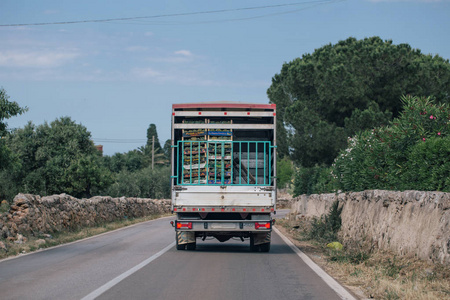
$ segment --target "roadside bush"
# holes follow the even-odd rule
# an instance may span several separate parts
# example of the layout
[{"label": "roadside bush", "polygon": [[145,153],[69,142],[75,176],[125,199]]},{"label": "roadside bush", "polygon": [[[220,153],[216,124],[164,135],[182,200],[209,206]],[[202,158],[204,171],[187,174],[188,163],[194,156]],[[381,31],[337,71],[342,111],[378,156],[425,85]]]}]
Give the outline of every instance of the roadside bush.
[{"label": "roadside bush", "polygon": [[[431,98],[406,96],[402,98],[403,104],[403,110],[399,117],[393,120],[388,126],[362,132],[350,139],[348,148],[340,153],[332,166],[333,175],[337,181],[337,188],[346,191],[359,191],[367,189],[383,189],[396,190],[415,189],[444,191],[449,189],[448,174],[450,159],[447,140],[450,135],[450,107],[446,104],[434,104]],[[432,181],[429,177],[437,179]]]},{"label": "roadside bush", "polygon": [[116,181],[104,192],[112,197],[121,197],[123,196],[130,197],[151,198],[155,199],[170,198],[170,167],[164,167],[156,168],[153,170],[149,167],[135,172],[131,172],[124,170],[118,174],[116,180]]},{"label": "roadside bush", "polygon": [[280,190],[289,186],[293,178],[294,174],[294,167],[293,163],[289,158],[285,157],[280,160],[278,160],[277,165],[277,185]]},{"label": "roadside bush", "polygon": [[450,192],[450,137],[444,138],[430,138],[427,142],[415,144],[408,153],[408,159],[405,165],[404,180],[407,185],[403,188],[409,188],[414,187],[419,190],[435,190],[447,192]]},{"label": "roadside bush", "polygon": [[0,203],[0,214],[4,213],[5,212],[9,211],[10,207],[9,202],[5,200],[2,200]]},{"label": "roadside bush", "polygon": [[324,166],[316,166],[309,168],[300,167],[295,175],[294,186],[294,197],[304,194],[310,195],[308,194],[328,193],[336,191],[336,181],[333,177],[331,172],[332,170],[331,168]]},{"label": "roadside bush", "polygon": [[328,214],[323,216],[319,219],[317,218],[312,221],[311,228],[308,233],[308,239],[313,239],[325,243],[329,243],[337,240],[337,234],[341,227],[341,214],[343,207],[339,208],[339,201],[335,201],[332,205]]}]

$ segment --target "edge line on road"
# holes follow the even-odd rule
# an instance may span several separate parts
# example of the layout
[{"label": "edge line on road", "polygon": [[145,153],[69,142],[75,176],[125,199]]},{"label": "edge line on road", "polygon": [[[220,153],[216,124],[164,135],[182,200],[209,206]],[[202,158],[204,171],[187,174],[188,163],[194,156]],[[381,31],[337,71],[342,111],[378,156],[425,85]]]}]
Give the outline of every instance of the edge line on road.
[{"label": "edge line on road", "polygon": [[173,242],[157,253],[125,272],[116,277],[102,286],[81,299],[82,300],[92,300],[99,296],[123,280],[136,272],[147,265],[151,262],[156,259],[175,246],[175,242]]},{"label": "edge line on road", "polygon": [[57,248],[66,246],[81,242],[99,237],[119,231],[134,227],[140,225],[144,224],[148,222],[153,222],[159,220],[170,218],[172,218],[175,216],[166,216],[162,217],[134,224],[123,227],[118,228],[113,230],[104,232],[99,234],[87,237],[82,239],[69,242],[46,248],[41,248],[35,251],[30,252],[23,254],[19,254],[15,256],[7,257],[3,259],[0,259],[0,263],[7,261],[12,260],[42,252],[50,250]]},{"label": "edge line on road", "polygon": [[311,269],[332,289],[336,292],[341,299],[348,300],[358,300],[353,296],[340,284],[315,263],[305,254],[297,247],[293,244],[291,240],[281,233],[278,229],[274,227],[273,229],[283,240]]}]

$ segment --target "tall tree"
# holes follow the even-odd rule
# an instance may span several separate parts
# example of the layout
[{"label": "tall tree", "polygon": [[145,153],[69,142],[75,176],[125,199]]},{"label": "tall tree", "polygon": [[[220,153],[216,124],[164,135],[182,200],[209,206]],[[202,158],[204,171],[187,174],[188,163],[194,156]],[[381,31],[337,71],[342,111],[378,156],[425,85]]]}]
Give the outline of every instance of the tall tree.
[{"label": "tall tree", "polygon": [[155,124],[150,124],[147,130],[147,142],[146,146],[150,148],[151,150],[152,146],[152,141],[154,136],[155,145],[154,143],[154,149],[161,149],[161,146],[158,137],[157,129]]},{"label": "tall tree", "polygon": [[27,124],[24,128],[13,131],[6,139],[7,144],[19,160],[21,167],[10,174],[20,187],[21,192],[27,192],[45,195],[56,193],[68,193],[77,197],[90,196],[92,188],[105,188],[111,181],[109,170],[102,166],[99,153],[94,146],[90,133],[83,125],[77,124],[68,117],[63,117],[49,124],[45,123],[36,127],[31,123]]},{"label": "tall tree", "polygon": [[14,158],[11,151],[6,145],[4,141],[5,136],[7,132],[7,123],[4,121],[14,116],[22,114],[29,109],[26,107],[20,107],[17,102],[9,101],[9,97],[4,89],[0,87],[0,170],[4,169],[11,166],[14,162]]},{"label": "tall tree", "polygon": [[[438,102],[450,103],[450,62],[438,56],[425,55],[419,50],[413,49],[407,44],[394,45],[390,40],[384,41],[377,36],[360,40],[349,38],[334,45],[330,44],[315,50],[313,54],[306,54],[282,66],[281,72],[272,78],[272,84],[267,92],[270,102],[277,104],[278,115],[279,149],[282,155],[291,155],[293,159],[304,166],[311,166],[317,163],[330,164],[339,152],[346,144],[347,137],[359,131],[386,123],[393,117],[397,117],[401,109],[400,97],[404,94],[434,96]],[[370,117],[369,121],[361,122],[366,116]]]},{"label": "tall tree", "polygon": [[9,97],[6,93],[6,91],[2,88],[0,88],[0,137],[2,136],[6,133],[7,123],[4,121],[14,116],[22,114],[28,110],[28,108],[26,107],[20,107],[17,102],[13,101],[9,101]]}]

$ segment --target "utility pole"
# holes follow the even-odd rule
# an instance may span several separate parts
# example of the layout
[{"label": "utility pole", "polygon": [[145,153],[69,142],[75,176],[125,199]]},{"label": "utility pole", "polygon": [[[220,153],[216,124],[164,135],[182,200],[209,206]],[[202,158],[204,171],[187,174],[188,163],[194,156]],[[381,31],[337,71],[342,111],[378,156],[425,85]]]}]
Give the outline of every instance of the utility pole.
[{"label": "utility pole", "polygon": [[154,150],[155,136],[152,136],[152,171],[154,168]]}]

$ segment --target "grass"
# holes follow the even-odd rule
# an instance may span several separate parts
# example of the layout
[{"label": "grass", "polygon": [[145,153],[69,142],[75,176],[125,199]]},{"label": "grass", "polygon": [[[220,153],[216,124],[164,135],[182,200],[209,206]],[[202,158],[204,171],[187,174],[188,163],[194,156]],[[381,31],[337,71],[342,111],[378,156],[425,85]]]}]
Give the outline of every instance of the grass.
[{"label": "grass", "polygon": [[361,291],[365,298],[382,299],[416,299],[420,300],[439,299],[450,299],[450,269],[449,265],[436,264],[413,257],[399,256],[392,253],[381,251],[366,251],[357,247],[340,251],[327,249],[325,244],[333,240],[326,241],[322,239],[311,239],[310,230],[317,231],[315,223],[304,218],[299,220],[277,220],[278,227],[283,227],[283,231],[296,240],[299,247],[331,275],[354,291]]},{"label": "grass", "polygon": [[[28,236],[23,244],[17,244],[12,241],[1,240],[6,246],[8,250],[7,251],[0,249],[0,259],[27,253],[33,252],[38,250],[72,242],[114,230],[124,227],[162,217],[161,215],[152,215],[142,218],[128,219],[107,223],[93,227],[85,227],[75,231],[57,232],[50,235],[46,234],[37,236]],[[45,243],[42,242],[43,239]]]}]

